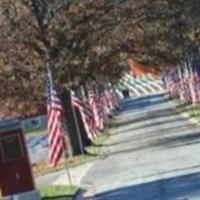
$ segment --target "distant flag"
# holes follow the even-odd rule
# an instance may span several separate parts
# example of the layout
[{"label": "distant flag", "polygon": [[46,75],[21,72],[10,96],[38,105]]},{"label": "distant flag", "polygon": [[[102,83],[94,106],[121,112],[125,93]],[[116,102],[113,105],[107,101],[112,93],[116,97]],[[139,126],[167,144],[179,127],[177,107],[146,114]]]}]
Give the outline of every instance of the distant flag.
[{"label": "distant flag", "polygon": [[117,94],[116,94],[114,89],[112,88],[110,89],[105,89],[104,92],[101,93],[101,98],[103,102],[104,106],[103,104],[104,108],[104,112],[106,116],[110,116],[114,113],[111,113],[119,107],[119,104]]},{"label": "distant flag", "polygon": [[102,103],[99,98],[94,92],[92,89],[89,89],[88,91],[88,95],[89,103],[92,108],[94,116],[95,124],[97,129],[100,131],[104,129],[104,122],[103,111],[102,106],[101,102]]},{"label": "distant flag", "polygon": [[107,99],[106,91],[105,89],[101,94],[100,97],[101,98],[104,110],[104,117],[110,116],[112,112],[111,111],[109,101],[108,97]]},{"label": "distant flag", "polygon": [[51,73],[50,69],[48,69],[47,78],[47,91],[48,95],[47,108],[48,128],[49,136],[49,155],[50,165],[51,163],[54,168],[58,165],[61,160],[62,156],[67,149],[68,148],[67,141],[65,135],[65,131],[63,127],[64,115],[64,111],[62,107],[61,102],[58,96],[56,91],[53,86],[53,82]]},{"label": "distant flag", "polygon": [[113,87],[111,90],[112,101],[115,109],[119,108],[119,101],[118,96],[115,90],[114,89]]},{"label": "distant flag", "polygon": [[199,81],[198,80],[198,75],[194,68],[191,66],[189,66],[189,77],[188,82],[190,90],[192,103],[196,104],[197,103],[198,103],[198,91],[197,87],[198,88],[197,86]]},{"label": "distant flag", "polygon": [[109,88],[111,89],[105,91],[106,97],[107,95],[107,100],[111,111],[114,111],[116,108],[118,103],[116,102],[118,101],[115,93],[113,89]]},{"label": "distant flag", "polygon": [[100,93],[97,97],[96,95],[97,101],[97,106],[99,117],[100,122],[100,126],[99,129],[102,130],[104,129],[104,122],[106,118],[105,113],[105,106],[102,98],[101,97]]},{"label": "distant flag", "polygon": [[94,137],[98,136],[98,129],[97,129],[94,117],[94,114],[92,108],[89,103],[88,99],[85,97],[83,98],[84,108],[84,112],[87,117],[86,118],[87,123],[89,127],[90,132],[93,136]]},{"label": "distant flag", "polygon": [[171,78],[170,83],[171,81],[170,88],[170,92],[172,96],[176,96],[178,92],[179,86],[178,82],[179,84],[179,82],[177,70],[170,72],[170,80]]},{"label": "distant flag", "polygon": [[200,72],[199,67],[196,67],[195,70],[196,82],[195,87],[197,98],[197,102],[199,105],[200,101]]},{"label": "distant flag", "polygon": [[182,93],[183,91],[183,96],[184,100],[186,100],[188,102],[192,102],[192,97],[193,99],[192,95],[194,94],[191,93],[190,86],[190,80],[191,76],[190,75],[190,71],[189,66],[187,66],[186,62],[183,66],[184,72],[184,74],[181,81],[182,81],[182,85],[183,85],[181,89],[183,90]]},{"label": "distant flag", "polygon": [[180,66],[179,65],[177,70],[178,74],[178,80],[179,78],[178,85],[179,85],[178,90],[179,96],[181,100],[182,98],[182,100],[186,98],[187,97],[186,90],[184,83],[184,75],[187,73],[184,73],[183,68]]},{"label": "distant flag", "polygon": [[77,97],[73,94],[71,96],[71,100],[72,106],[77,107],[80,112],[84,126],[85,130],[87,134],[88,138],[92,140],[93,138],[93,136],[90,130],[90,125],[88,121],[88,113],[85,112],[84,103]]}]

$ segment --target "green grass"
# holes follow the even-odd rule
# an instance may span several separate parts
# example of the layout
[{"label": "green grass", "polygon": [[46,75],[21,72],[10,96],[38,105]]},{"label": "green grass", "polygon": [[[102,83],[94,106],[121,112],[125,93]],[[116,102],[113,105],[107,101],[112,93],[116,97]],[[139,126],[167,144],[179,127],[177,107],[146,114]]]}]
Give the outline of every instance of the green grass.
[{"label": "green grass", "polygon": [[189,104],[177,99],[175,99],[175,102],[178,104],[177,109],[179,112],[187,112],[191,118],[192,117],[198,119],[200,119],[200,106],[198,105]]},{"label": "green grass", "polygon": [[191,107],[189,111],[191,117],[198,118],[199,120],[200,116],[200,107],[196,106],[191,106]]},{"label": "green grass", "polygon": [[95,138],[94,142],[93,140],[93,145],[87,148],[87,152],[90,154],[97,155],[95,156],[100,156],[101,154],[102,147],[104,143],[108,140],[109,136],[110,135],[106,132],[102,133],[99,137]]},{"label": "green grass", "polygon": [[[102,156],[102,149],[103,145],[109,137],[109,133],[105,132],[103,133],[93,141],[93,145],[90,146],[86,148],[87,153],[83,156],[82,155],[76,156],[70,159],[70,158],[66,160],[66,163],[68,167],[74,167],[94,160],[101,156]],[[63,164],[59,165],[56,169],[52,168],[44,162],[45,163],[41,163],[36,166],[33,167],[33,171],[35,176],[39,176],[43,175],[57,171],[64,169],[64,168]]]},{"label": "green grass", "polygon": [[54,200],[59,199],[61,199],[72,200],[75,196],[79,189],[75,186],[50,186],[52,187],[48,187],[42,188],[41,187],[40,192],[42,199],[43,200],[52,199],[50,200],[56,199]]},{"label": "green grass", "polygon": [[94,140],[94,144],[99,145],[103,145],[109,137],[109,134],[106,132],[103,133],[98,137]]},{"label": "green grass", "polygon": [[[60,200],[58,199],[67,200],[73,200],[75,196],[79,190],[79,188],[75,186],[50,186],[48,187],[40,188],[39,191],[42,198],[42,200]],[[1,193],[0,196],[0,200],[3,200],[2,197]]]}]

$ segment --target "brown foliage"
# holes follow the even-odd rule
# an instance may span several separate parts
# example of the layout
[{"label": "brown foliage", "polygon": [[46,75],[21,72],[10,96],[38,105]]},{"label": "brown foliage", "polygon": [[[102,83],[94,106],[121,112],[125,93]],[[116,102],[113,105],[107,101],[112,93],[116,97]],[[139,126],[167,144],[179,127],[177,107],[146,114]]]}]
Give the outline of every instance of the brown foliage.
[{"label": "brown foliage", "polygon": [[96,0],[54,0],[50,1],[44,0],[0,0],[0,79],[1,83],[0,98],[0,117],[21,117],[41,111],[45,106],[46,97],[45,82],[45,73],[47,63],[51,66],[56,87],[62,89],[65,84],[77,78],[83,83],[89,79],[88,77],[93,77],[98,80],[115,81],[119,78],[127,66],[127,58],[134,52],[138,61],[143,64],[165,66],[169,63],[176,63],[182,61],[186,56],[190,56],[198,51],[200,34],[199,28],[200,20],[198,9],[200,4],[198,0],[187,1],[181,0],[122,0],[118,1]]}]

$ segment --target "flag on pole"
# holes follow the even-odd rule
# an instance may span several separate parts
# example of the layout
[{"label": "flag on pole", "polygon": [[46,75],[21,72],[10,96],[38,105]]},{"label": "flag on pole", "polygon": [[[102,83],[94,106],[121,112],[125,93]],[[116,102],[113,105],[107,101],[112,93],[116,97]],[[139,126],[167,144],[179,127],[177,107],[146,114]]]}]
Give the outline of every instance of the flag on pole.
[{"label": "flag on pole", "polygon": [[198,76],[195,70],[194,71],[194,66],[193,68],[190,64],[189,67],[189,74],[188,83],[191,95],[192,104],[193,102],[194,104],[198,103],[198,95],[197,97],[198,92],[197,90],[198,86],[197,88],[198,82]]},{"label": "flag on pole", "polygon": [[200,71],[198,66],[196,66],[195,69],[196,82],[195,87],[197,98],[197,103],[200,104],[200,75],[199,71]]},{"label": "flag on pole", "polygon": [[89,125],[90,131],[94,137],[97,137],[98,135],[98,129],[97,129],[94,117],[94,114],[92,108],[89,103],[88,99],[85,97],[84,99],[83,97],[84,109],[84,113],[86,114],[87,118],[87,122]]},{"label": "flag on pole", "polygon": [[111,101],[115,111],[119,106],[119,102],[118,97],[115,90],[113,89],[115,88],[111,88],[110,91]]},{"label": "flag on pole", "polygon": [[73,106],[79,109],[81,115],[85,130],[87,134],[88,138],[92,140],[93,138],[97,136],[96,133],[95,129],[94,128],[94,123],[93,114],[91,109],[90,106],[87,106],[86,103],[85,103],[79,99],[79,98],[74,95],[71,96],[72,106]]},{"label": "flag on pole", "polygon": [[96,95],[97,101],[97,106],[98,112],[100,123],[99,129],[102,131],[104,128],[104,123],[106,119],[105,113],[105,109],[103,100],[99,94],[97,97]]},{"label": "flag on pole", "polygon": [[107,99],[106,91],[105,89],[101,94],[100,97],[103,105],[104,115],[105,118],[111,115],[111,111],[109,101],[108,97]]},{"label": "flag on pole", "polygon": [[96,128],[100,131],[104,129],[104,116],[102,107],[101,102],[99,98],[94,92],[92,89],[89,89],[88,91],[88,95],[89,103],[93,111],[94,117]]},{"label": "flag on pole", "polygon": [[64,118],[64,111],[62,107],[61,102],[58,96],[56,91],[53,86],[53,81],[50,69],[48,69],[47,78],[47,108],[48,128],[49,136],[48,140],[49,146],[49,158],[50,164],[54,167],[55,167],[59,164],[64,153],[67,149],[68,145],[67,146],[67,141],[65,135],[65,131],[63,126]]}]

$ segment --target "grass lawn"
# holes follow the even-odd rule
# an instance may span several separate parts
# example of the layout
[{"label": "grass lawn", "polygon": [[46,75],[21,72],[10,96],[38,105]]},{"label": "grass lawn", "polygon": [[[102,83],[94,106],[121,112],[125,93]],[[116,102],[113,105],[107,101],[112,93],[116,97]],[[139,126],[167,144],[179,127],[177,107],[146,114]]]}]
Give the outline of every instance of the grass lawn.
[{"label": "grass lawn", "polygon": [[79,189],[77,187],[73,186],[52,186],[50,187],[41,188],[40,190],[40,192],[42,199],[43,200],[60,200],[58,199],[67,200],[73,200]]},{"label": "grass lawn", "polygon": [[193,117],[200,119],[200,107],[198,106],[191,106],[190,115]]},{"label": "grass lawn", "polygon": [[200,106],[198,105],[188,104],[180,100],[177,100],[176,98],[175,103],[176,101],[179,105],[177,106],[177,110],[180,112],[186,112],[192,117],[198,119],[200,119]]},{"label": "grass lawn", "polygon": [[[45,200],[73,200],[79,190],[79,188],[75,186],[52,186],[48,187],[40,188],[39,191],[40,193],[42,198],[40,199]],[[4,200],[3,199],[0,193],[0,200]]]},{"label": "grass lawn", "polygon": [[92,155],[97,156],[101,156],[101,150],[103,145],[107,140],[109,138],[109,134],[106,132],[102,133],[99,137],[95,138],[94,142],[93,140],[93,145],[87,148],[87,152]]},{"label": "grass lawn", "polygon": [[[65,160],[68,167],[73,167],[93,160],[97,158],[102,155],[101,151],[103,145],[109,137],[109,134],[106,132],[104,132],[98,137],[94,139],[93,144],[92,146],[86,148],[87,154],[83,156],[82,155],[76,156],[74,158]],[[54,168],[50,167],[45,161],[33,166],[33,172],[35,176],[39,176],[64,169],[63,163],[56,168]]]}]

